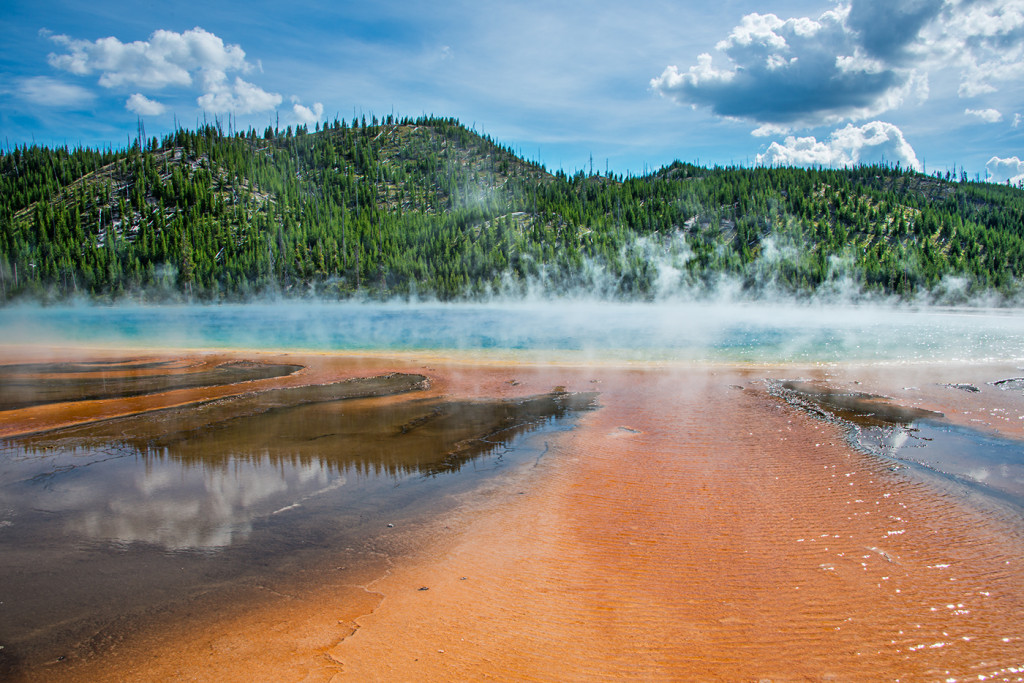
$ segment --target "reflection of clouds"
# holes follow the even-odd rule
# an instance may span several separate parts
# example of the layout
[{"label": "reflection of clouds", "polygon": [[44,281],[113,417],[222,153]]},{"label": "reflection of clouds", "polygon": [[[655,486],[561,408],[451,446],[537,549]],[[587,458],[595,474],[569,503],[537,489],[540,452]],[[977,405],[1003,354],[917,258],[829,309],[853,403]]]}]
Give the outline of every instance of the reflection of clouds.
[{"label": "reflection of clouds", "polygon": [[913,461],[927,468],[970,484],[978,484],[984,490],[998,492],[1002,497],[1009,496],[1019,504],[1024,504],[1024,444],[1017,440],[979,431],[966,427],[941,423],[936,425],[926,421],[915,424],[914,452],[900,451],[899,447],[894,448],[893,455]]},{"label": "reflection of clouds", "polygon": [[977,468],[966,471],[965,475],[966,477],[978,482],[983,482],[988,479],[991,473],[988,468]]},{"label": "reflection of clouds", "polygon": [[173,473],[170,468],[159,468],[154,471],[153,468],[147,467],[145,472],[136,477],[136,485],[139,492],[144,495],[150,495],[161,489],[171,485],[176,479],[180,478]]},{"label": "reflection of clouds", "polygon": [[905,446],[909,439],[908,433],[902,429],[895,429],[889,436],[886,441],[889,448],[896,451]]},{"label": "reflection of clouds", "polygon": [[61,477],[50,487],[32,490],[32,506],[66,514],[68,530],[98,540],[126,543],[144,542],[162,546],[170,550],[223,548],[249,535],[254,520],[322,492],[345,484],[345,478],[315,463],[281,465],[264,458],[256,460],[231,460],[217,468],[185,466],[172,460],[159,458],[139,459],[132,458],[76,468],[74,477]]}]

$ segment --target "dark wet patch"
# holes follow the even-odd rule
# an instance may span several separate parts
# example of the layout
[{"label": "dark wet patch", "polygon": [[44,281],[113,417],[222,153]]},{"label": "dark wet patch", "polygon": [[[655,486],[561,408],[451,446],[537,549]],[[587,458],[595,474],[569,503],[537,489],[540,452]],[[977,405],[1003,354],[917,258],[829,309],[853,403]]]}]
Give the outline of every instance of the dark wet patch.
[{"label": "dark wet patch", "polygon": [[[140,414],[93,422],[20,438],[17,442],[29,448],[49,448],[64,442],[76,444],[123,443],[143,452],[152,447],[164,447],[172,441],[187,441],[191,436],[212,433],[243,420],[286,409],[311,404],[393,395],[425,389],[430,385],[428,379],[421,374],[392,373],[375,377],[355,378],[319,385],[309,385],[262,390],[156,410]],[[242,424],[243,430],[250,425]]]},{"label": "dark wet patch", "polygon": [[117,372],[162,369],[176,366],[177,361],[172,360],[150,361],[143,361],[126,359],[113,361],[104,360],[42,363],[29,363],[0,365],[0,377],[14,376],[30,374],[69,374],[107,372]]},{"label": "dark wet patch", "polygon": [[18,364],[0,365],[0,410],[9,410],[53,403],[131,397],[175,390],[207,387],[288,376],[301,369],[302,365],[265,363],[243,360],[222,363],[212,368],[185,372],[176,361],[141,362],[129,360],[120,361],[38,364]]},{"label": "dark wet patch", "polygon": [[906,425],[920,419],[944,417],[941,413],[892,403],[890,399],[882,396],[856,391],[851,391],[818,383],[798,380],[769,382],[769,390],[790,403],[826,419],[838,420],[864,427],[879,426]]},{"label": "dark wet patch", "polygon": [[980,389],[976,386],[970,384],[962,383],[952,383],[950,384],[945,384],[946,387],[960,390],[965,391],[971,393],[979,393]]},{"label": "dark wet patch", "polygon": [[[918,471],[936,475],[966,491],[978,493],[1024,510],[1024,442],[971,428],[947,423],[941,413],[893,404],[884,397],[858,392],[845,392],[810,381],[769,382],[769,391],[794,406],[828,422],[844,427],[850,444],[859,450],[899,461]],[[904,466],[896,465],[894,471]]]},{"label": "dark wet patch", "polygon": [[424,376],[395,374],[318,386],[267,390],[12,439],[0,444],[0,634],[7,671],[37,668],[59,655],[79,659],[118,643],[119,635],[149,621],[195,610],[196,600],[224,600],[271,580],[287,580],[319,566],[368,567],[411,542],[414,530],[455,503],[455,495],[510,467],[535,462],[548,451],[547,434],[570,427],[569,417],[595,407],[596,394],[556,392],[516,399],[475,400],[397,395],[426,387]]},{"label": "dark wet patch", "polygon": [[1012,378],[1007,378],[990,382],[991,385],[1004,390],[1024,390],[1024,377],[1014,377]]}]

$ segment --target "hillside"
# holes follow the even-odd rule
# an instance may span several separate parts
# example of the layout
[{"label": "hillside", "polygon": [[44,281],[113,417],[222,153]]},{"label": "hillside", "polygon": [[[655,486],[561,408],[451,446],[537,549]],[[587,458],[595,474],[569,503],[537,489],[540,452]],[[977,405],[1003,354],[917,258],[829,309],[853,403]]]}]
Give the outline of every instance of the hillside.
[{"label": "hillside", "polygon": [[538,287],[553,295],[586,294],[620,299],[704,294],[726,285],[750,296],[781,293],[803,296],[838,290],[909,297],[925,294],[951,302],[985,291],[1015,297],[1024,274],[1024,192],[1017,188],[962,182],[879,166],[842,170],[705,168],[677,162],[645,177],[552,174],[449,118],[388,119],[337,121],[308,129],[226,132],[215,125],[144,141],[122,151],[17,148],[0,155],[0,300],[67,297],[238,300],[257,295],[476,298],[493,294],[518,295]]}]

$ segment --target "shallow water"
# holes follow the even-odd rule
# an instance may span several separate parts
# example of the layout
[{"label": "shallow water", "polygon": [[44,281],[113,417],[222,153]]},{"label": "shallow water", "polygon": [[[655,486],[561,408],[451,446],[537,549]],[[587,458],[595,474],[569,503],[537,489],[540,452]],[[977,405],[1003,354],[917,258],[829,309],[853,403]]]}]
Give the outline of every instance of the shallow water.
[{"label": "shallow water", "polygon": [[[423,376],[394,375],[383,378],[271,390],[142,414],[8,440],[0,445],[0,640],[6,669],[37,666],[73,654],[86,654],[99,634],[126,630],[138,618],[177,609],[211,590],[225,591],[323,560],[325,552],[342,553],[349,565],[380,561],[387,553],[387,535],[451,506],[454,496],[490,476],[541,456],[546,434],[571,427],[573,413],[593,408],[595,395],[554,393],[512,400],[460,400],[417,397]],[[375,395],[408,392],[405,397]]]},{"label": "shallow water", "polygon": [[[847,428],[851,443],[857,448],[921,468],[985,496],[1010,503],[1024,512],[1024,441],[950,422],[940,413],[900,404],[881,396],[799,380],[769,383],[770,392],[828,422],[839,423]],[[979,391],[976,387],[964,385],[968,390]]]},{"label": "shallow water", "polygon": [[927,419],[912,422],[904,428],[887,433],[865,434],[858,439],[863,443],[877,444],[886,455],[937,472],[977,491],[1012,503],[1024,511],[1024,442],[1002,437],[996,434],[936,420]]},{"label": "shallow water", "polygon": [[242,361],[225,362],[213,367],[189,367],[185,363],[170,361],[148,362],[124,360],[120,361],[99,361],[51,363],[27,363],[0,365],[0,411],[58,402],[80,401],[139,396],[160,391],[207,387],[287,376],[300,370],[302,366],[291,364],[276,364]]}]

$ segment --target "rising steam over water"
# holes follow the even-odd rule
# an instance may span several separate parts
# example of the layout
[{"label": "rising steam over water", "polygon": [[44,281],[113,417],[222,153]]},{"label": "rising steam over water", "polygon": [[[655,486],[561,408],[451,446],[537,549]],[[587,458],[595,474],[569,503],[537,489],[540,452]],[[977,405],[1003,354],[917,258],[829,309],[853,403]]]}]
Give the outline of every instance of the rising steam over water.
[{"label": "rising steam over water", "polygon": [[636,360],[783,362],[1006,360],[1024,359],[1024,318],[1019,310],[865,305],[824,306],[789,303],[744,303],[686,302],[629,304],[585,301],[533,303],[444,304],[283,302],[239,305],[11,307],[0,310],[0,344],[104,344],[157,347],[331,350],[505,352],[530,356],[546,354]]}]

